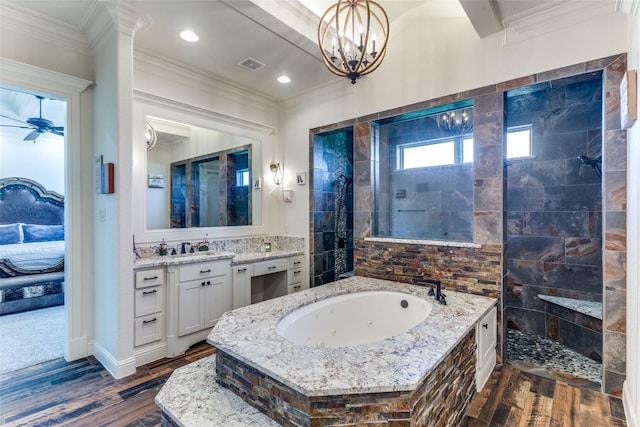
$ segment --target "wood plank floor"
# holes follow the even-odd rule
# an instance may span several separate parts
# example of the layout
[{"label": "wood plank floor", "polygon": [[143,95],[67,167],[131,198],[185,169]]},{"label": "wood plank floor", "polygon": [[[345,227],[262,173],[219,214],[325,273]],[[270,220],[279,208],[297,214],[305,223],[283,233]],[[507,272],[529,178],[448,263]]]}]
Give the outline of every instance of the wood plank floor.
[{"label": "wood plank floor", "polygon": [[[195,346],[182,356],[174,359],[165,359],[140,367],[135,375],[119,380],[114,380],[95,358],[91,357],[68,363],[61,359],[0,376],[0,425],[23,426],[130,426],[143,427],[160,425],[160,412],[154,402],[155,395],[174,369],[214,353],[214,349],[205,342]],[[485,388],[475,396],[467,412],[463,426],[474,427],[480,426],[553,427],[626,426],[622,404],[619,399],[526,373],[507,365],[495,369]]]}]

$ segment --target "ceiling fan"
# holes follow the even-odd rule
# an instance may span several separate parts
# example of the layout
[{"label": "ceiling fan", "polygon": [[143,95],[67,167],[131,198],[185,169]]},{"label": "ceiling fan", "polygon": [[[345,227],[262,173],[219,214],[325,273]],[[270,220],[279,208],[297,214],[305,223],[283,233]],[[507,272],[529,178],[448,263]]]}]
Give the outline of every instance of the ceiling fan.
[{"label": "ceiling fan", "polygon": [[13,127],[18,128],[31,129],[31,132],[22,140],[27,141],[35,141],[41,135],[47,132],[64,137],[64,126],[55,126],[53,122],[47,119],[42,117],[42,103],[44,96],[34,95],[39,101],[39,117],[26,118],[26,121],[19,120],[5,115],[0,115],[2,117],[22,123],[28,126],[6,125],[0,125],[4,127]]}]

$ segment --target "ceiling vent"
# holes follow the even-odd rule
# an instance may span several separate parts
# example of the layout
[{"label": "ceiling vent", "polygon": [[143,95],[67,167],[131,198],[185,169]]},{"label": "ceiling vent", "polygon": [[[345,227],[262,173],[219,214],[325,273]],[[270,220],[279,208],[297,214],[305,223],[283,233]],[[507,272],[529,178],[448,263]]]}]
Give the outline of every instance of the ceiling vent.
[{"label": "ceiling vent", "polygon": [[265,64],[253,58],[249,57],[236,64],[243,68],[249,71],[253,72],[258,70],[266,66]]}]

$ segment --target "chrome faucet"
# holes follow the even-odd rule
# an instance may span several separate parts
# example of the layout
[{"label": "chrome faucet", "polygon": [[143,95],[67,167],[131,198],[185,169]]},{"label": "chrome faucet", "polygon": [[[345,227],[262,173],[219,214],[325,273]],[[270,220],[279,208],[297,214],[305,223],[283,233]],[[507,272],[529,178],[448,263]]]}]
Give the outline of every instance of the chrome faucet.
[{"label": "chrome faucet", "polygon": [[[425,279],[426,282],[435,285],[430,288],[428,295],[433,296],[434,296],[437,302],[443,305],[446,305],[446,296],[441,290],[441,282],[440,280],[430,279]],[[435,291],[434,289],[435,286]]]}]

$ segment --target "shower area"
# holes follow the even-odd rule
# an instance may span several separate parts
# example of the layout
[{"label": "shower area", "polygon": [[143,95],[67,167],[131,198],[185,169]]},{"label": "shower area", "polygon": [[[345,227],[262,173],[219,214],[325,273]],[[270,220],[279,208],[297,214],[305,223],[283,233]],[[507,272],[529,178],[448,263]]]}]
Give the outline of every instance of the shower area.
[{"label": "shower area", "polygon": [[[524,369],[599,390],[602,382],[603,336],[602,331],[603,271],[602,230],[602,180],[601,176],[603,105],[602,73],[598,72],[534,85],[507,92],[505,101],[507,142],[506,183],[507,282],[504,297],[504,310],[507,327],[507,359]],[[510,131],[529,131],[530,149],[528,155],[509,157]]]},{"label": "shower area", "polygon": [[311,183],[310,200],[312,216],[311,221],[313,230],[311,243],[313,264],[311,269],[313,286],[329,283],[352,274],[353,270],[353,219],[354,215],[353,178],[353,128],[339,130],[315,135],[314,140],[311,162],[313,173]]}]

